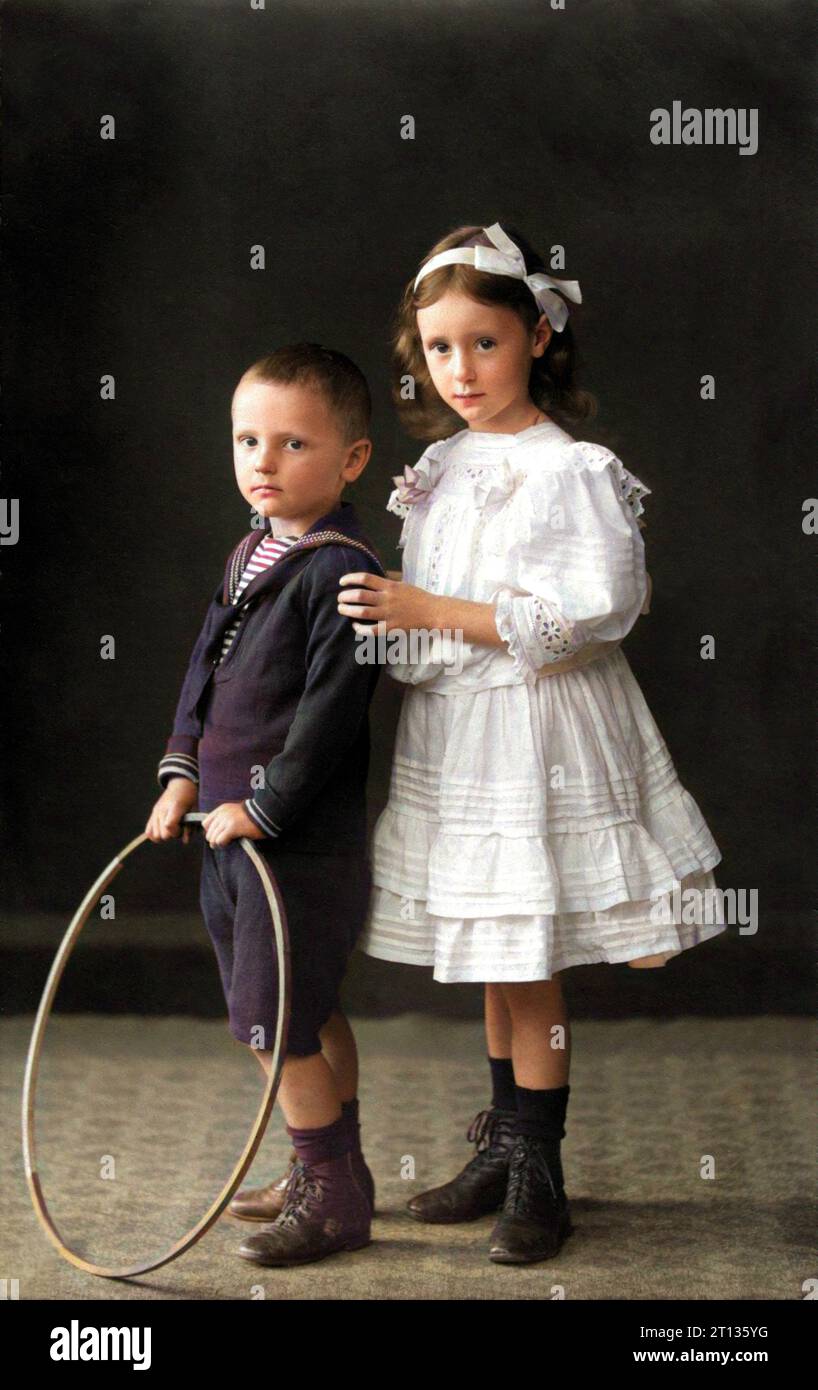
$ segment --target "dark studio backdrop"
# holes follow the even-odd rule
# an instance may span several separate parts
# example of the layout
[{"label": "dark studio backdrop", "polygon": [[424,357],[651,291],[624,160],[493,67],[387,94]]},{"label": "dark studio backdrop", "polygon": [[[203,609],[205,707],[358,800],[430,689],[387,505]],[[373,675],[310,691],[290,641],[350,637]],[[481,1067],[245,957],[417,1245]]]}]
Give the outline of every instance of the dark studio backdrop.
[{"label": "dark studio backdrop", "polygon": [[[803,530],[815,425],[808,373],[809,252],[815,241],[814,10],[795,0],[568,0],[563,11],[540,0],[393,0],[393,4],[271,0],[262,12],[228,0],[28,0],[4,6],[6,325],[2,497],[19,499],[19,541],[2,549],[5,1009],[34,1008],[58,937],[93,878],[124,843],[144,828],[187,657],[227,554],[251,523],[232,476],[229,399],[241,371],[263,352],[290,341],[314,339],[347,352],[367,374],[374,400],[373,461],[349,495],[389,567],[399,566],[399,520],[384,511],[392,477],[424,447],[402,434],[388,394],[389,324],[401,290],[434,240],[461,223],[513,222],[539,248],[566,247],[565,277],[580,280],[585,303],[570,313],[599,415],[573,434],[608,445],[649,488],[645,534],[653,599],[624,648],[677,766],[722,849],[718,886],[758,893],[759,933],[740,937],[736,927],[657,972],[587,966],[564,977],[574,1012],[811,1011],[814,978],[808,922],[814,876],[814,648],[806,566],[817,541]],[[161,971],[136,968],[121,935],[106,963],[139,983],[129,1006],[224,1009],[213,958],[168,935]],[[345,995],[352,1012],[416,1007],[479,1014],[480,987],[433,985],[430,972],[355,956]],[[759,147],[652,145],[650,111],[677,101],[692,107],[757,110]],[[383,676],[373,711],[372,819],[384,805],[400,688]],[[130,881],[137,907],[178,913],[190,905],[189,884],[155,872],[149,845]],[[93,1006],[92,976],[77,967],[74,1005]],[[100,377],[115,376],[116,400],[100,400]],[[102,116],[116,117],[116,140],[99,139]],[[250,269],[250,246],[265,246],[266,269]],[[715,636],[716,660],[700,659],[702,635]],[[100,659],[103,634],[116,638],[116,660]],[[715,377],[715,400],[700,399],[702,375]],[[415,139],[400,138],[404,116],[415,118]]]}]

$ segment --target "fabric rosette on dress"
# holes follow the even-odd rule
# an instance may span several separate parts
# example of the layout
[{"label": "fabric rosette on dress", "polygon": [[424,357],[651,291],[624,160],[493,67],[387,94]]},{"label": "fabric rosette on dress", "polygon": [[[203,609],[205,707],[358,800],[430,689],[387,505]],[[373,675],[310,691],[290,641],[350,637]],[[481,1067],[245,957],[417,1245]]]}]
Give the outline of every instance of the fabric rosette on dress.
[{"label": "fabric rosette on dress", "polygon": [[403,518],[407,517],[412,506],[421,501],[428,500],[445,466],[445,455],[441,449],[442,442],[429,446],[415,466],[405,465],[403,476],[395,476],[392,480],[395,486],[386,505],[387,510]]}]

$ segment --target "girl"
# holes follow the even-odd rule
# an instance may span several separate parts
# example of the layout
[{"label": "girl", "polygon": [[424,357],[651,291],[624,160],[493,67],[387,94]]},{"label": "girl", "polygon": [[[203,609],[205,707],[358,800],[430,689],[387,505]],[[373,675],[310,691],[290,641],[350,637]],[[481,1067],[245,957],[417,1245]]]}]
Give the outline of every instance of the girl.
[{"label": "girl", "polygon": [[712,870],[722,857],[695,801],[683,787],[620,644],[648,603],[640,501],[649,491],[609,449],[573,437],[561,424],[593,414],[595,401],[575,386],[575,347],[564,298],[582,302],[577,282],[554,280],[523,236],[497,224],[459,228],[435,245],[403,295],[394,342],[396,405],[411,434],[435,441],[397,483],[387,507],[402,516],[403,580],[359,573],[343,575],[338,610],[381,631],[429,629],[463,635],[456,661],[446,661],[443,643],[417,661],[387,668],[407,686],[397,732],[389,799],[373,833],[373,897],[360,948],[377,958],[434,966],[435,980],[485,982],[485,1023],[493,1099],[468,1130],[477,1153],[453,1180],[408,1202],[409,1213],[423,1221],[457,1223],[503,1208],[489,1242],[492,1261],[517,1264],[553,1257],[572,1228],[560,1157],[569,1090],[570,1030],[559,977],[569,967],[599,961],[653,967],[725,929]]}]

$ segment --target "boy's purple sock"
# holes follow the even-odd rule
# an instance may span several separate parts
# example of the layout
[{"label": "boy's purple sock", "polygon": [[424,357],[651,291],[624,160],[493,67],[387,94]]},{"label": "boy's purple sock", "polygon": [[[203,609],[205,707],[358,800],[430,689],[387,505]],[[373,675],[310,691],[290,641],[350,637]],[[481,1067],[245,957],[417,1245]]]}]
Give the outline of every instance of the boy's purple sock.
[{"label": "boy's purple sock", "polygon": [[353,1151],[353,1143],[348,1122],[342,1114],[337,1120],[326,1126],[300,1129],[287,1125],[286,1129],[299,1159],[309,1165],[341,1157]]}]

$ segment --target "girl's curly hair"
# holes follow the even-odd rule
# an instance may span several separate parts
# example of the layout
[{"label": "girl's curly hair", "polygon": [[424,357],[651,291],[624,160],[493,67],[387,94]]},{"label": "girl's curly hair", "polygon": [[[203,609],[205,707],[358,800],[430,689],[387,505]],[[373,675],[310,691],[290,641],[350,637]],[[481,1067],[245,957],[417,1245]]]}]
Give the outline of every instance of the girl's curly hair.
[{"label": "girl's curly hair", "polygon": [[[414,275],[405,288],[392,328],[392,397],[404,428],[412,437],[430,441],[446,438],[464,427],[463,419],[443,401],[434,385],[427,366],[417,326],[416,311],[430,305],[449,290],[463,293],[480,302],[505,305],[518,313],[529,332],[534,329],[542,313],[526,283],[513,277],[482,272],[467,264],[447,264],[429,273],[414,290]],[[563,427],[597,415],[597,400],[591,393],[576,386],[575,378],[581,364],[569,319],[562,331],[553,333],[543,355],[532,359],[528,390],[533,402]],[[491,245],[481,226],[463,226],[452,231],[431,248],[421,265],[443,250],[462,246]],[[549,270],[541,257],[516,228],[504,223],[503,228],[524,256],[527,274]],[[403,394],[408,376],[414,383],[414,397],[408,400]]]}]

